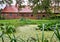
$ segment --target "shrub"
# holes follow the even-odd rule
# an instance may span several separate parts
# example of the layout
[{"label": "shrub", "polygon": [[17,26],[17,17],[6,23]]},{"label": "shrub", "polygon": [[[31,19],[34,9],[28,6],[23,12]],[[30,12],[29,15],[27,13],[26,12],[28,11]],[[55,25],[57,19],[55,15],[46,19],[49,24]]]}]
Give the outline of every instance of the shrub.
[{"label": "shrub", "polygon": [[[2,40],[2,42],[4,42],[4,38],[3,38],[5,34],[7,34],[11,41],[12,42],[12,39],[16,40],[15,39],[15,37],[14,33],[16,32],[15,27],[13,25],[9,25],[8,23],[8,25],[6,24],[0,23],[0,27],[1,33],[0,37]],[[11,37],[11,33],[13,36],[12,37]],[[13,37],[14,37],[14,38],[11,38]]]},{"label": "shrub", "polygon": [[42,24],[39,24],[38,26],[40,31],[42,28]]},{"label": "shrub", "polygon": [[58,28],[57,27],[55,31],[54,32],[54,33],[58,39],[59,41],[60,42],[60,32]]},{"label": "shrub", "polygon": [[0,20],[4,20],[5,18],[2,16],[0,16]]},{"label": "shrub", "polygon": [[32,24],[32,21],[29,19],[24,18],[20,18],[20,23],[21,25]]},{"label": "shrub", "polygon": [[60,19],[60,16],[51,16],[50,19]]}]

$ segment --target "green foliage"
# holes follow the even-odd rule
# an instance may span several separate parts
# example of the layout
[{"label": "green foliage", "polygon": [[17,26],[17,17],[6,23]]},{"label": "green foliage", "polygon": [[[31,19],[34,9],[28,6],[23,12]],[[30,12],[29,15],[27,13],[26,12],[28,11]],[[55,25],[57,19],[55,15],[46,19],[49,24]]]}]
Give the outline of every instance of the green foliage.
[{"label": "green foliage", "polygon": [[46,14],[50,14],[51,13],[50,8],[51,0],[43,0],[42,3],[42,9],[45,10]]},{"label": "green foliage", "polygon": [[60,18],[60,16],[51,16],[50,19],[55,19],[59,20]]},{"label": "green foliage", "polygon": [[10,34],[14,34],[15,31],[16,33],[15,27],[12,25],[0,24],[0,29],[2,33],[0,36],[2,38],[2,42],[4,42],[4,38],[3,38],[6,33],[11,40]]},{"label": "green foliage", "polygon": [[21,17],[20,22],[21,25],[32,24],[32,21],[30,19],[22,18]]},{"label": "green foliage", "polygon": [[44,32],[45,24],[43,24],[42,27],[42,42],[44,42]]},{"label": "green foliage", "polygon": [[[44,31],[44,32],[42,32],[43,35],[41,36],[41,34],[37,34],[37,36],[36,36],[38,38],[30,37],[27,40],[25,40],[21,38],[17,38],[17,37],[15,37],[15,34],[14,34],[16,31],[15,31],[15,27],[13,25],[11,25],[11,22],[10,22],[11,20],[6,20],[2,22],[2,20],[0,24],[0,29],[1,29],[1,31],[4,31],[3,35],[1,36],[0,37],[5,37],[3,36],[4,34],[7,34],[9,39],[10,38],[10,42],[40,42],[40,40],[42,40],[43,39],[43,42],[51,42],[49,41],[51,39],[45,38],[45,34],[44,33],[45,31],[43,30],[42,31]],[[34,22],[34,25],[36,23],[36,24],[39,24],[39,26],[40,28],[45,27],[43,28],[44,30],[45,28],[51,27],[51,25],[55,25],[56,23],[60,23],[60,21],[56,21],[56,20],[55,21],[52,21],[52,20],[29,20],[29,19],[19,19],[18,21],[14,21],[14,23],[12,22],[13,24],[17,22],[21,24],[23,23],[26,22],[26,24],[29,24],[29,23],[27,23],[27,22],[33,23]],[[59,31],[56,30],[56,31],[54,32],[57,38],[60,39],[59,35],[60,36],[59,34]],[[9,23],[6,24],[6,23],[3,23],[9,21]],[[44,26],[42,26],[43,23],[45,23],[45,25]],[[42,37],[42,39],[39,38],[39,36],[41,36]],[[3,40],[2,41],[5,40],[2,38]],[[49,33],[48,31],[47,33]],[[43,38],[42,36],[44,36]],[[22,22],[22,23],[19,22]],[[60,26],[60,25],[57,25]],[[38,31],[41,32],[41,31]],[[12,37],[11,34],[12,34]],[[47,25],[45,26],[45,25]],[[46,26],[48,26],[46,27]],[[54,40],[53,38],[52,38]],[[41,27],[40,26],[41,26]],[[59,30],[59,29],[58,29]],[[36,32],[35,32],[36,33]],[[17,36],[17,35],[16,35]],[[18,40],[19,39],[19,40]]]},{"label": "green foliage", "polygon": [[49,42],[49,41],[46,37],[44,41],[45,42]]},{"label": "green foliage", "polygon": [[10,5],[12,2],[12,0],[5,0],[1,2],[8,3]]},{"label": "green foliage", "polygon": [[4,27],[5,29],[4,24],[0,24],[0,28],[2,33],[0,35],[1,40],[2,38],[2,42],[4,42],[3,35],[4,37]]},{"label": "green foliage", "polygon": [[13,19],[11,20],[0,20],[0,24],[13,25],[16,27],[23,25],[32,24],[34,24],[39,25],[44,23],[44,24],[48,23],[46,24],[53,23],[60,23],[60,21],[58,20],[38,20],[26,19],[20,20],[22,19]]},{"label": "green foliage", "polygon": [[[33,7],[32,10],[33,8],[33,13],[36,14],[37,14],[37,13],[40,9],[41,13],[44,9],[46,13],[47,14],[51,14],[52,13],[50,9],[51,7],[50,8],[51,0],[42,0],[44,1],[40,0],[29,0],[30,3],[33,3]],[[41,2],[41,3],[40,4],[40,2]]]},{"label": "green foliage", "polygon": [[37,4],[39,1],[40,0],[28,0],[30,3]]},{"label": "green foliage", "polygon": [[15,27],[12,25],[7,25],[6,28],[6,33],[8,34],[12,34],[10,33],[16,32]]},{"label": "green foliage", "polygon": [[18,42],[14,39],[13,39],[9,42]]},{"label": "green foliage", "polygon": [[38,27],[42,28],[42,24],[39,24]]},{"label": "green foliage", "polygon": [[[54,31],[54,32],[51,38],[52,40],[48,40],[47,38],[44,38],[44,31],[45,25],[43,25],[42,30],[43,28],[42,33],[42,42],[52,42],[53,38],[54,34],[55,34],[59,41],[60,42],[60,30],[56,24],[54,28],[56,28]],[[49,24],[49,26],[50,26],[50,25]]]},{"label": "green foliage", "polygon": [[[55,29],[56,25],[56,24],[60,24],[60,22],[56,22],[58,21],[54,22],[46,23],[45,26],[44,30],[47,31],[54,31],[56,28]],[[38,26],[40,31],[41,29],[42,31],[42,24],[40,24]],[[58,26],[60,30],[60,25],[58,25]]]},{"label": "green foliage", "polygon": [[4,20],[5,18],[2,16],[0,16],[0,20]]},{"label": "green foliage", "polygon": [[58,28],[58,26],[55,31],[54,32],[54,33],[59,40],[60,42],[60,32]]}]

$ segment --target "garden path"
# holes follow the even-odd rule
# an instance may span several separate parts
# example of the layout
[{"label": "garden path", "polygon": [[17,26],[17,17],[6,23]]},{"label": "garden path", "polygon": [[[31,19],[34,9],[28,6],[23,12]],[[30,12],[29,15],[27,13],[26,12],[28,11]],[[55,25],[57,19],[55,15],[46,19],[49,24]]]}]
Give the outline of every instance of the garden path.
[{"label": "garden path", "polygon": [[26,26],[21,26],[16,29],[17,33],[16,36],[17,34],[20,38],[24,38],[25,39],[31,37],[36,37],[36,32],[35,28],[37,28],[37,25],[24,25]]}]

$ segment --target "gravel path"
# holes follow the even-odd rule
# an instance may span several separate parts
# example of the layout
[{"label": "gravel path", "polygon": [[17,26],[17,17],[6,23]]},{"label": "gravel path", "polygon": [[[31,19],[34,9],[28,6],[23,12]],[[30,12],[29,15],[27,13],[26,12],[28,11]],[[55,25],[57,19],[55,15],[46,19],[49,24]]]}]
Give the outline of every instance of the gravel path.
[{"label": "gravel path", "polygon": [[30,32],[35,30],[36,27],[37,29],[37,25],[24,25],[26,26],[21,26],[16,29],[22,32]]},{"label": "gravel path", "polygon": [[37,28],[37,25],[24,25],[26,26],[21,26],[16,29],[17,31],[17,35],[22,38],[25,39],[29,38],[30,37],[36,37],[36,33],[35,28]]}]

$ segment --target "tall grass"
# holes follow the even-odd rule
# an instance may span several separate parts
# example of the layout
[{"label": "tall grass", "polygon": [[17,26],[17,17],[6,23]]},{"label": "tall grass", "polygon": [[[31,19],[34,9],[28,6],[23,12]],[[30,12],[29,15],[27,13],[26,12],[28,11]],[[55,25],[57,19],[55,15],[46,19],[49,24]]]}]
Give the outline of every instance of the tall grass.
[{"label": "tall grass", "polygon": [[16,40],[11,38],[11,33],[15,39],[14,31],[15,33],[15,27],[11,25],[8,25],[0,24],[0,28],[2,33],[0,36],[2,40],[2,42],[4,42],[4,35],[6,35],[10,38],[11,42],[12,42],[13,39],[14,41],[15,42],[15,41]]},{"label": "tall grass", "polygon": [[54,31],[54,35],[55,34],[59,41],[60,42],[60,31],[58,27],[57,28],[57,23],[56,26],[56,30]]},{"label": "tall grass", "polygon": [[44,42],[44,27],[45,29],[44,25],[45,27],[44,23],[43,25],[42,28],[43,26],[42,35],[42,42]]}]

